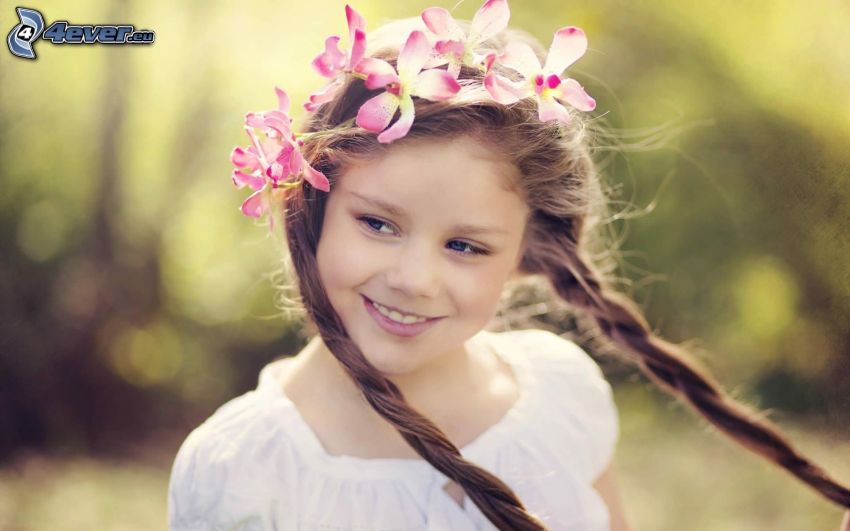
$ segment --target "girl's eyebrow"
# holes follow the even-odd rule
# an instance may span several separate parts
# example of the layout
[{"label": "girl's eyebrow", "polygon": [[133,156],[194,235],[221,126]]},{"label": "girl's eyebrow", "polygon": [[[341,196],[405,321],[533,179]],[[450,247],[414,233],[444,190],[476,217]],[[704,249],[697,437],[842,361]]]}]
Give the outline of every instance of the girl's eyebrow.
[{"label": "girl's eyebrow", "polygon": [[347,193],[358,198],[376,208],[382,209],[398,217],[404,217],[404,211],[399,207],[385,201],[381,199],[362,195],[354,191],[346,190]]},{"label": "girl's eyebrow", "polygon": [[[397,217],[405,217],[404,210],[397,206],[375,197],[366,196],[350,190],[346,190],[346,193],[356,197],[372,206],[383,210]],[[471,234],[506,234],[506,231],[497,227],[482,226],[464,223],[453,226],[453,230],[460,232]]]}]

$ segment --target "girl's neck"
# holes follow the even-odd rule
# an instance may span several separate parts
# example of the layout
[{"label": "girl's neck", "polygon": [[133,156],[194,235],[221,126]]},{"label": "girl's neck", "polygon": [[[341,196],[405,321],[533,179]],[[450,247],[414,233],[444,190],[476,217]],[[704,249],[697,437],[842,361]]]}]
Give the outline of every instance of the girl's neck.
[{"label": "girl's neck", "polygon": [[[499,371],[499,361],[479,334],[462,343],[456,352],[448,352],[430,364],[403,375],[395,375],[388,377],[400,389],[408,403],[434,421],[451,418],[459,409],[459,404],[468,403],[478,390],[486,389],[495,372]],[[343,367],[317,334],[298,356],[298,381],[314,383],[309,386],[322,393],[332,403],[361,404],[366,415],[376,415]],[[314,382],[327,382],[327,385],[315,386]]]}]

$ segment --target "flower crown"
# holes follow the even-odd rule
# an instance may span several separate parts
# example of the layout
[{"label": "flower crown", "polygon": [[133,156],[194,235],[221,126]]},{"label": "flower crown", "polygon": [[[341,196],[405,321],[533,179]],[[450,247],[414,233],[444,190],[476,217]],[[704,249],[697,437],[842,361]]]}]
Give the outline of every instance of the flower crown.
[{"label": "flower crown", "polygon": [[[588,47],[584,31],[572,25],[556,31],[543,66],[528,43],[510,41],[501,52],[489,49],[477,50],[478,46],[507,27],[510,15],[507,0],[487,0],[474,16],[468,34],[460,27],[448,10],[440,7],[427,8],[420,15],[436,44],[432,45],[423,31],[412,31],[399,52],[395,67],[383,60],[366,56],[366,20],[347,4],[345,9],[349,32],[350,49],[344,52],[339,49],[340,36],[329,36],[325,41],[325,50],[312,61],[313,68],[322,76],[330,79],[324,88],[310,96],[304,107],[310,113],[332,100],[349,75],[362,79],[367,89],[383,91],[362,104],[354,120],[360,128],[376,133],[378,142],[389,143],[405,136],[411,128],[414,118],[413,96],[439,102],[450,100],[461,90],[457,80],[462,66],[477,68],[484,73],[483,86],[496,102],[507,105],[528,97],[536,98],[539,120],[569,122],[569,114],[562,101],[582,112],[592,111],[597,104],[574,78],[560,78],[564,70],[580,58]],[[251,145],[245,148],[237,147],[232,151],[231,160],[236,169],[232,172],[232,181],[237,188],[250,187],[254,192],[242,203],[240,210],[247,216],[258,218],[282,201],[286,190],[307,182],[317,189],[328,192],[331,186],[325,175],[308,164],[300,152],[305,140],[318,133],[294,134],[289,114],[290,100],[285,91],[275,86],[278,99],[277,109],[245,115],[245,126]],[[494,72],[496,62],[517,72],[522,78],[515,82]],[[396,110],[400,110],[400,117],[389,127]]]}]

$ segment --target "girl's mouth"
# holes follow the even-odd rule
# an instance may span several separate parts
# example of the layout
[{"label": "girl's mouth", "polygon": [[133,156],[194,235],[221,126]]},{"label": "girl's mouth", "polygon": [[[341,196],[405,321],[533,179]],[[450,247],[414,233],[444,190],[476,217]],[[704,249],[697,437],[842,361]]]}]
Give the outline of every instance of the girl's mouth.
[{"label": "girl's mouth", "polygon": [[379,326],[383,330],[394,335],[405,337],[413,337],[427,330],[437,322],[443,317],[433,318],[428,318],[423,321],[408,323],[399,322],[385,315],[374,305],[372,301],[361,294],[366,310]]}]

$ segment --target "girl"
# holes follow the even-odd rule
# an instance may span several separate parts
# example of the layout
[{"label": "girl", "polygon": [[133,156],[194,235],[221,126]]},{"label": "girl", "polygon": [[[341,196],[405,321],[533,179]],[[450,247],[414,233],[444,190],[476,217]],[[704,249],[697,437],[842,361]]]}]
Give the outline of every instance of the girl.
[{"label": "girl", "polygon": [[618,436],[618,418],[610,387],[596,363],[576,344],[550,332],[534,329],[494,332],[492,322],[508,282],[543,277],[564,301],[591,316],[600,329],[657,384],[688,404],[732,438],[784,468],[837,503],[850,508],[850,492],[793,449],[767,420],[728,397],[687,352],[655,335],[632,301],[615,292],[602,274],[605,265],[591,261],[605,197],[590,155],[587,124],[577,112],[591,111],[596,104],[576,80],[559,76],[587,50],[585,34],[575,26],[559,29],[548,52],[525,33],[506,29],[509,15],[505,0],[488,0],[470,23],[459,24],[442,8],[429,8],[418,18],[390,24],[367,34],[364,18],[348,6],[349,50],[339,50],[339,37],[330,37],[312,66],[330,82],[304,105],[311,113],[301,134],[293,133],[287,94],[278,88],[278,109],[245,117],[251,146],[233,150],[234,184],[255,190],[242,205],[243,214],[283,221],[300,300],[316,334],[297,356],[272,362],[260,372],[258,388],[228,402],[188,436],[176,456],[170,483],[169,522],[171,529],[497,529],[627,530],[611,461]]}]

